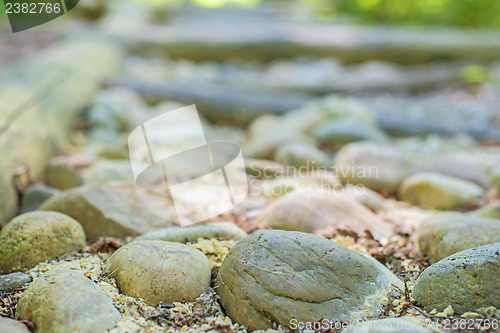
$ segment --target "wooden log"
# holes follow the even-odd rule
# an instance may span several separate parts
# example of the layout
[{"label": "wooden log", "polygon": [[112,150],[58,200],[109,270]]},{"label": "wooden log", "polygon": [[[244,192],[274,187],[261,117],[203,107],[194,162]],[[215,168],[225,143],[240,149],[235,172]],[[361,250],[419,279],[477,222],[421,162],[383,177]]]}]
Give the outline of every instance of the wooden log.
[{"label": "wooden log", "polygon": [[57,44],[46,51],[7,70],[0,78],[0,225],[4,225],[17,211],[18,198],[15,183],[20,177],[39,178],[49,157],[63,149],[67,142],[75,116],[86,106],[104,78],[115,72],[119,64],[120,54],[117,47],[107,40],[103,40],[94,36],[94,40],[84,39]]},{"label": "wooden log", "polygon": [[368,27],[325,24],[305,24],[288,21],[277,15],[247,16],[243,10],[217,15],[213,12],[201,11],[195,15],[173,19],[166,24],[150,24],[144,23],[142,27],[125,33],[113,32],[133,51],[142,54],[163,54],[175,58],[187,58],[199,61],[209,60],[222,61],[234,58],[252,60],[268,61],[305,55],[320,57],[331,57],[339,59],[344,63],[358,63],[370,60],[385,60],[405,65],[426,63],[438,60],[448,60],[467,59],[487,61],[497,59],[500,52],[500,40],[497,32],[433,27],[424,28],[368,26]]},{"label": "wooden log", "polygon": [[[373,113],[377,119],[382,129],[396,135],[414,135],[432,133],[444,135],[452,135],[458,133],[465,133],[482,140],[494,138],[500,138],[500,126],[498,122],[498,105],[500,105],[500,98],[496,97],[482,98],[458,94],[452,98],[443,93],[435,93],[418,97],[411,97],[399,94],[390,96],[386,94],[358,97]],[[131,79],[115,78],[108,83],[131,89],[157,102],[165,100],[175,100],[188,104],[195,103],[199,111],[208,119],[217,123],[224,123],[237,126],[245,126],[258,116],[266,113],[277,114],[282,114],[302,106],[318,97],[310,94],[265,90],[250,89],[243,87],[229,86],[207,83],[167,83],[163,84],[142,82]]]}]

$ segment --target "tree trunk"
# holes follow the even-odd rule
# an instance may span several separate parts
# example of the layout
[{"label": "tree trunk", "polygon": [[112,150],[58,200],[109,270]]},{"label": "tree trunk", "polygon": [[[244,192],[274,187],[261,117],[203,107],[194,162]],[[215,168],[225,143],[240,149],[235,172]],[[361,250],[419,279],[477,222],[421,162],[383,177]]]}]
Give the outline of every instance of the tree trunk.
[{"label": "tree trunk", "polygon": [[14,182],[16,173],[25,171],[31,179],[39,178],[42,174],[48,158],[63,148],[67,142],[75,116],[85,108],[102,81],[105,77],[114,73],[119,64],[120,56],[116,46],[104,40],[86,40],[70,41],[55,46],[48,50],[9,69],[0,77],[0,225],[5,225],[17,211],[18,203],[18,195]]}]

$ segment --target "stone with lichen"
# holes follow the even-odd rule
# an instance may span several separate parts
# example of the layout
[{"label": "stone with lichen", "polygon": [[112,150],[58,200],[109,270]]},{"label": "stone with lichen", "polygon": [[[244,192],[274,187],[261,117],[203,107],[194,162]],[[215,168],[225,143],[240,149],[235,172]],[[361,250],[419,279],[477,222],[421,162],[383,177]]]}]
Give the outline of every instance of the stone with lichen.
[{"label": "stone with lichen", "polygon": [[380,315],[388,301],[388,294],[394,287],[404,289],[403,283],[384,266],[371,257],[348,249],[329,240],[305,233],[284,231],[262,231],[253,234],[238,242],[231,250],[221,266],[217,280],[217,290],[222,304],[228,315],[236,322],[252,330],[272,328],[278,325],[289,326],[292,318],[304,322],[320,321],[325,318],[347,322]]},{"label": "stone with lichen", "polygon": [[86,244],[86,239],[85,234],[80,224],[72,218],[66,215],[55,212],[44,212],[36,211],[17,216],[4,227],[0,233],[0,273],[10,273],[30,268],[40,262],[58,257],[68,253],[80,251],[84,249]]},{"label": "stone with lichen", "polygon": [[474,311],[481,308],[492,306],[500,309],[500,281],[498,277],[500,273],[500,243],[494,243],[462,251],[443,259],[432,265],[423,272],[416,281],[412,296],[416,301],[420,305],[427,311],[434,309],[441,312],[451,305],[454,313],[461,314],[468,311]]}]

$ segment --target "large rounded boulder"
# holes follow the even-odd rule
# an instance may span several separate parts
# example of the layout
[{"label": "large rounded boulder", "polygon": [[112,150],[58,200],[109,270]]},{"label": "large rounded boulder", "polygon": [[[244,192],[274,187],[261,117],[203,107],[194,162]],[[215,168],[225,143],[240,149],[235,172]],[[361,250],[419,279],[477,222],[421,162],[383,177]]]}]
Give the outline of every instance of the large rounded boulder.
[{"label": "large rounded boulder", "polygon": [[281,325],[289,327],[292,319],[302,322],[313,322],[325,319],[346,322],[377,316],[381,313],[388,302],[388,293],[395,287],[403,289],[403,283],[384,266],[371,257],[346,248],[332,241],[306,233],[272,230],[268,230],[255,233],[241,240],[230,250],[221,267],[217,279],[217,290],[222,304],[230,318],[252,330],[272,328]]}]

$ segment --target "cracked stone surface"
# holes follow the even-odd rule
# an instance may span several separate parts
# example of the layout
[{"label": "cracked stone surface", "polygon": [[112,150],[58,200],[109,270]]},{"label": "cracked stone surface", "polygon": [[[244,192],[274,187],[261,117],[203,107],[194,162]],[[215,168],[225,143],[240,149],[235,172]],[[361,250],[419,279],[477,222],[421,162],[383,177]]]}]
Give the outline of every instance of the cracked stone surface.
[{"label": "cracked stone surface", "polygon": [[286,231],[269,230],[255,233],[238,242],[229,253],[222,265],[217,279],[218,291],[222,305],[231,319],[253,330],[275,327],[279,324],[289,327],[291,318],[306,322],[318,321],[325,318],[337,321],[353,321],[379,315],[388,300],[387,295],[394,287],[404,289],[402,282],[384,266],[371,257],[348,249],[329,240],[305,233]]}]

